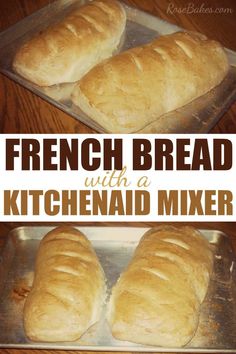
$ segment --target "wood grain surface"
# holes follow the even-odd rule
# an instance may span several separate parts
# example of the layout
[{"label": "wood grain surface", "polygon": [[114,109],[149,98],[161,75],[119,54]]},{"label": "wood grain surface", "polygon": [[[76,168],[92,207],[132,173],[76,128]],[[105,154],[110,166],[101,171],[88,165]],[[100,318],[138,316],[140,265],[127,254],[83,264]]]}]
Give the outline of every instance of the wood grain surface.
[{"label": "wood grain surface", "polygon": [[[0,133],[95,133],[92,129],[79,122],[75,119],[66,114],[9,79],[0,74]],[[195,30],[206,34],[209,38],[213,38],[220,41],[226,47],[236,50],[236,0],[194,0],[190,1],[182,0],[124,0],[124,2],[167,20],[188,30]],[[4,30],[26,16],[47,5],[53,2],[52,0],[0,0],[0,31]],[[234,104],[224,115],[217,125],[213,128],[211,132],[218,133],[236,133],[236,104]]]},{"label": "wood grain surface", "polygon": [[[94,131],[33,94],[11,80],[0,74],[0,133],[94,133]],[[218,40],[226,47],[236,50],[236,0],[193,0],[189,1],[181,0],[124,0],[125,3],[132,5],[171,22],[181,26],[189,30],[196,30],[205,34],[209,37]],[[49,4],[53,0],[0,0],[0,31],[4,30],[26,16]],[[211,131],[215,133],[236,133],[236,104],[234,104],[224,115],[220,121]],[[198,228],[205,228],[221,230],[228,234],[232,241],[236,253],[236,223],[190,223]],[[26,350],[4,349],[0,349],[0,354],[17,354],[21,353],[28,354],[72,354],[76,352],[72,351],[66,351]],[[0,246],[7,235],[9,230],[25,224],[12,222],[10,223],[0,223]],[[114,226],[120,225],[141,226],[154,226],[158,223],[130,223],[122,224],[118,223],[99,223],[99,226],[105,225]],[[223,9],[224,13],[204,13],[204,9]],[[185,9],[188,4],[194,4],[187,14]],[[96,223],[83,223],[83,226],[88,225],[96,226]],[[203,5],[202,10],[196,10]],[[41,225],[35,223],[32,225]],[[82,353],[77,350],[76,353]]]}]

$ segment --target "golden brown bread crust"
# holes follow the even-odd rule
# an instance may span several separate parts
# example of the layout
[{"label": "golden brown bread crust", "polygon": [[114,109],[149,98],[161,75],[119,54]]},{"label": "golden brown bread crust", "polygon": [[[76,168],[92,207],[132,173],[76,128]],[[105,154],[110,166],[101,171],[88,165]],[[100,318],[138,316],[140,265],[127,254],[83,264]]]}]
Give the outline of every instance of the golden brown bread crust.
[{"label": "golden brown bread crust", "polygon": [[109,57],[118,46],[122,34],[125,28],[126,20],[126,15],[124,10],[118,1],[114,0],[97,0],[84,6],[74,10],[61,21],[51,26],[24,44],[18,51],[14,59],[13,66],[14,70],[22,76],[40,86],[47,86],[67,82],[74,82],[78,80],[95,65],[104,59]]},{"label": "golden brown bread crust", "polygon": [[82,233],[70,227],[60,227],[47,234],[41,242],[38,252],[35,268],[35,275],[32,289],[26,301],[24,308],[24,326],[26,334],[31,340],[38,341],[52,342],[63,341],[72,341],[76,340],[92,325],[98,321],[105,299],[105,279],[104,274],[97,257],[90,243]]},{"label": "golden brown bread crust", "polygon": [[149,230],[142,238],[134,254],[133,258],[113,289],[109,303],[108,320],[111,327],[112,334],[118,339],[144,344],[169,347],[176,347],[185,345],[191,340],[197,328],[199,316],[200,306],[206,294],[212,268],[213,256],[209,244],[199,232],[191,227],[178,228],[166,226]]},{"label": "golden brown bread crust", "polygon": [[229,68],[227,57],[221,45],[217,42],[207,39],[202,35],[184,32],[180,32],[160,37],[149,44],[126,51],[111,58],[101,63],[84,76],[75,88],[72,97],[73,102],[92,118],[108,131],[114,133],[129,133],[137,131],[167,112],[177,109],[209,91],[223,80]]}]

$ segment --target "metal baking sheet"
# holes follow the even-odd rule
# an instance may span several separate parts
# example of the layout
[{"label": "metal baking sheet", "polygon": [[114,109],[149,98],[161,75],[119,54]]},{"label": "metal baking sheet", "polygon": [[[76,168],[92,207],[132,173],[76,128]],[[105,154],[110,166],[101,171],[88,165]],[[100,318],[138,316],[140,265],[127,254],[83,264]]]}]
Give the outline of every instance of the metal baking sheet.
[{"label": "metal baking sheet", "polygon": [[[58,0],[21,21],[0,34],[0,72],[1,72],[41,97],[80,121],[99,132],[104,133],[110,133],[71,103],[70,96],[75,84],[66,84],[56,85],[46,88],[41,88],[22,78],[12,70],[12,62],[16,51],[22,43],[47,26],[63,17],[69,11],[88,2],[88,0]],[[185,106],[161,117],[152,122],[135,133],[206,133],[214,126],[223,114],[236,99],[236,66],[236,53],[227,49],[228,56],[232,67],[229,73],[223,82],[217,87],[205,95]],[[146,43],[158,36],[175,32],[182,29],[159,18],[158,18],[124,4],[128,19],[125,33],[122,39],[118,52]]]},{"label": "metal baking sheet", "polygon": [[[140,345],[116,340],[112,337],[105,319],[105,308],[101,321],[90,329],[78,342],[66,343],[42,343],[30,342],[25,336],[22,322],[24,301],[30,288],[33,277],[34,261],[40,239],[52,228],[48,227],[22,227],[11,231],[3,248],[0,252],[0,347],[58,349],[106,351],[163,352],[227,352],[236,353],[236,281],[235,256],[229,238],[223,232],[211,230],[201,230],[205,237],[211,242],[215,257],[214,269],[207,296],[202,306],[199,326],[195,336],[185,348],[160,348]],[[91,241],[99,257],[107,278],[108,292],[116,281],[120,273],[128,263],[138,241],[147,228],[115,227],[80,227],[79,229],[86,234]]]}]

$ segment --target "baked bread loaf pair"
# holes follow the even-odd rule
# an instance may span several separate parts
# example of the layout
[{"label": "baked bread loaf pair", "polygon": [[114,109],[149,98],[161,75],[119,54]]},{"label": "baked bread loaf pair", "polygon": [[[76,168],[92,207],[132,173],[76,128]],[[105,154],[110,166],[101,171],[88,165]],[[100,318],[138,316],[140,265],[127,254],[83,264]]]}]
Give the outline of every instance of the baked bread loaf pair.
[{"label": "baked bread loaf pair", "polygon": [[110,58],[119,45],[126,26],[126,12],[118,0],[95,0],[94,1],[74,10],[62,20],[46,29],[21,46],[15,56],[13,63],[14,70],[23,77],[40,86],[49,86],[62,83],[79,82],[74,89],[71,97],[74,104],[108,132],[115,133],[130,133],[138,131],[165,114],[185,105],[200,96],[205,94],[220,83],[227,74],[229,67],[228,59],[221,45],[217,41],[208,40],[205,36],[195,33],[180,32],[160,37],[145,45],[134,48]]},{"label": "baked bread loaf pair", "polygon": [[193,337],[198,325],[200,306],[204,299],[206,294],[212,269],[213,257],[208,241],[196,230],[190,227],[177,228],[168,226],[163,226],[149,231],[143,236],[128,267],[121,275],[113,289],[109,303],[108,318],[113,336],[118,339],[142,344],[169,347],[178,347],[186,345]]},{"label": "baked bread loaf pair", "polygon": [[72,100],[75,105],[80,107],[84,112],[108,132],[117,133],[129,133],[136,132],[167,112],[177,109],[209,91],[220,83],[226,75],[229,68],[228,59],[222,47],[217,41],[208,40],[205,36],[195,33],[180,32],[162,36],[143,46],[133,48],[100,63],[82,78],[75,88],[72,94]]},{"label": "baked bread loaf pair", "polygon": [[33,341],[51,342],[70,341],[74,341],[80,338],[83,333],[91,326],[98,321],[105,301],[106,289],[104,272],[94,251],[91,244],[83,234],[75,229],[68,227],[60,227],[47,234],[40,243],[35,266],[35,274],[32,289],[26,300],[24,308],[24,326],[26,334]]},{"label": "baked bread loaf pair", "polygon": [[[183,346],[191,340],[197,328],[201,304],[205,298],[211,273],[213,260],[211,248],[207,240],[196,230],[190,227],[177,228],[168,226],[163,226],[149,231],[143,236],[128,267],[122,274],[113,289],[108,306],[108,320],[112,333],[115,338],[148,345],[176,347]],[[87,330],[92,325],[99,320],[106,294],[105,277],[96,255],[90,243],[82,233],[72,228],[64,227],[53,230],[41,241],[36,261],[35,276],[32,289],[26,301],[24,309],[24,325],[26,334],[31,340],[47,342],[74,341],[80,338]]]},{"label": "baked bread loaf pair", "polygon": [[117,48],[119,44],[126,25],[126,14],[123,8],[119,2],[115,0],[94,0],[94,1],[74,10],[62,20],[39,33],[20,47],[15,56],[13,63],[14,70],[23,77],[40,86],[50,86],[56,84],[72,82],[78,81],[81,77],[93,67],[104,59],[112,55]]}]

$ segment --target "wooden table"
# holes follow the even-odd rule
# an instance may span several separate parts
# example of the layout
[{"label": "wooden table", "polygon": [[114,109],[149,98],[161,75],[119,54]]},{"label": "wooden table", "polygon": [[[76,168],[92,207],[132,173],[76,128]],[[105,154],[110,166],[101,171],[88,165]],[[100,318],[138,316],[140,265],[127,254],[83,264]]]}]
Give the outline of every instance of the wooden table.
[{"label": "wooden table", "polygon": [[[92,129],[79,122],[20,86],[2,75],[0,75],[0,133],[93,133]],[[149,12],[184,28],[190,30],[195,30],[204,33],[209,37],[218,40],[226,47],[236,50],[236,2],[233,0],[208,0],[202,1],[196,0],[192,0],[188,2],[184,0],[123,0],[127,3]],[[2,0],[0,3],[0,32],[28,15],[53,1],[51,0]],[[236,133],[236,104],[234,104],[212,130],[215,133]],[[210,9],[218,11],[225,12],[220,14],[206,13],[211,11]],[[190,8],[186,10],[187,5],[190,4]]]},{"label": "wooden table", "polygon": [[[33,94],[2,75],[0,75],[0,133],[94,133],[93,130],[52,106]],[[185,13],[184,9],[188,3],[184,0],[123,0],[128,4],[130,4],[190,30],[196,30],[205,34],[210,37],[218,40],[226,47],[236,50],[236,2],[233,0],[206,0],[202,3],[197,0],[193,0],[189,3],[193,4],[194,8],[190,8],[189,13]],[[51,2],[51,0],[2,0],[0,3],[0,32],[28,15]],[[212,130],[213,133],[236,133],[236,103],[224,115],[220,121]],[[190,223],[198,228],[207,228],[225,231],[231,238],[236,253],[236,223]],[[61,351],[31,350],[11,350],[1,349],[0,354],[17,354],[21,353],[38,354],[54,354],[66,353]],[[10,222],[12,223],[0,223],[0,244],[9,230],[24,224]],[[228,13],[214,14],[209,14],[203,13],[208,8],[216,9],[217,8],[229,9]],[[151,226],[158,225],[155,223],[129,223],[124,225],[137,226],[142,226],[146,225]],[[203,6],[199,13],[195,13],[203,3]],[[93,223],[83,223],[83,225],[98,225]],[[119,223],[109,223],[109,225],[120,225]],[[99,227],[108,223],[99,223]],[[68,354],[75,353],[69,351]]]}]

